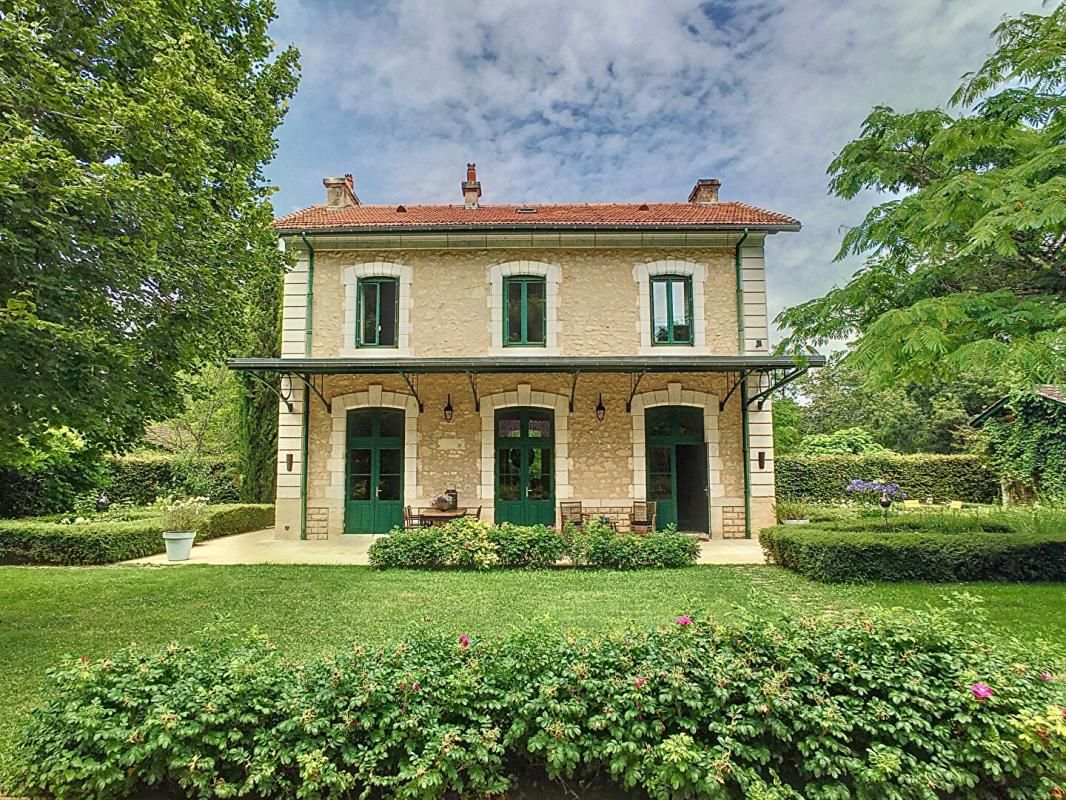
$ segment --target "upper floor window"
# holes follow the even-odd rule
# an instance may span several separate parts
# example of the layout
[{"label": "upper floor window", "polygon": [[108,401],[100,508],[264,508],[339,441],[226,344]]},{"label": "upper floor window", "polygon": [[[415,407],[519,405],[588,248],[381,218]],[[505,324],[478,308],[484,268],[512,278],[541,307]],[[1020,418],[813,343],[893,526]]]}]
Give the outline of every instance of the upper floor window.
[{"label": "upper floor window", "polygon": [[356,342],[357,347],[397,347],[398,333],[399,280],[394,277],[359,278],[357,285],[357,309]]},{"label": "upper floor window", "polygon": [[511,276],[505,278],[503,283],[504,301],[504,346],[546,346],[546,281],[544,277],[536,276]]},{"label": "upper floor window", "polygon": [[692,281],[691,276],[667,275],[660,275],[651,277],[651,302],[652,344],[657,345],[689,345],[693,344]]}]

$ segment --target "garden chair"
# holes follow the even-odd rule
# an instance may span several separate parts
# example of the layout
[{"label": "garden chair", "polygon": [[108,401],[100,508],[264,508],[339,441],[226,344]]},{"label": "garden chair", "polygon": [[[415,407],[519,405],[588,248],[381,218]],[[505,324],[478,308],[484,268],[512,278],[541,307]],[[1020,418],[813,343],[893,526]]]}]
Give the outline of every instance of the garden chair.
[{"label": "garden chair", "polygon": [[568,523],[576,528],[580,528],[584,522],[583,513],[582,502],[579,501],[575,502],[560,502],[560,516],[561,524],[564,528]]},{"label": "garden chair", "polygon": [[963,509],[963,501],[951,500],[948,505],[949,510],[957,511]]},{"label": "garden chair", "polygon": [[633,533],[641,534],[645,534],[655,530],[656,520],[656,502],[652,501],[633,502],[632,510],[630,514],[630,528]]},{"label": "garden chair", "polygon": [[425,527],[422,516],[413,514],[410,504],[404,507],[403,517],[405,530],[418,529]]},{"label": "garden chair", "polygon": [[903,501],[903,507],[906,509],[919,509],[923,506],[920,501],[916,499],[907,499]]}]

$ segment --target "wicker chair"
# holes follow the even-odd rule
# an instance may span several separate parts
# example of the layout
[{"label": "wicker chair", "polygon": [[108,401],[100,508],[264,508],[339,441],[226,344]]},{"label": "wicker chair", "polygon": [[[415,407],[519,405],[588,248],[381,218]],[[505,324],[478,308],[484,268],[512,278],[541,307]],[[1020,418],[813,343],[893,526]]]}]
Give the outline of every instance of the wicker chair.
[{"label": "wicker chair", "polygon": [[413,514],[410,504],[404,507],[403,517],[404,523],[404,529],[419,529],[426,526],[423,519],[420,515]]},{"label": "wicker chair", "polygon": [[575,502],[560,502],[560,516],[561,524],[564,528],[569,524],[575,527],[581,527],[583,523],[583,513],[582,502],[579,501]]},{"label": "wicker chair", "polygon": [[630,514],[630,528],[633,533],[644,534],[655,530],[656,524],[656,502],[652,501],[633,502],[632,510]]}]

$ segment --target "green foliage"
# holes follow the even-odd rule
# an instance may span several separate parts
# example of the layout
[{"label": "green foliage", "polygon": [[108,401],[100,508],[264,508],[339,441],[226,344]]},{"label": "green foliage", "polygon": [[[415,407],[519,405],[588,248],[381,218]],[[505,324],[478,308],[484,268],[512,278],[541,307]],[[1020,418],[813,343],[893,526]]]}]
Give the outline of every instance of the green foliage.
[{"label": "green foliage", "polygon": [[[251,376],[243,374],[239,377],[240,391],[238,437],[238,449],[243,479],[241,486],[241,499],[245,502],[272,502],[276,494],[278,402],[276,393]],[[245,309],[247,342],[244,355],[251,357],[280,356],[283,284],[279,276],[268,275],[249,286],[249,299]],[[280,383],[280,375],[262,375],[260,379],[276,389]]]},{"label": "green foliage", "polygon": [[[210,628],[194,644],[147,652],[133,647],[102,661],[73,660],[50,672],[48,694],[24,732],[19,750],[19,788],[24,794],[116,800],[150,790],[173,789],[190,798],[246,796],[281,798],[497,796],[521,784],[516,769],[565,784],[607,783],[660,799],[689,797],[832,798],[1023,798],[1051,796],[1066,767],[1065,694],[1061,680],[1043,680],[1042,671],[1057,669],[1057,654],[1037,651],[1024,666],[1012,650],[988,646],[992,636],[964,607],[894,616],[884,611],[841,622],[743,619],[727,627],[686,616],[667,626],[600,638],[560,636],[533,626],[506,637],[453,636],[417,629],[399,642],[357,643],[331,657],[294,666],[260,637]],[[991,687],[991,697],[977,699],[975,684]]]},{"label": "green foliage", "polygon": [[103,485],[111,501],[125,502],[141,505],[150,504],[160,497],[179,495],[206,497],[214,503],[235,502],[238,498],[239,477],[236,471],[236,462],[230,457],[181,457],[162,454],[141,454],[111,458],[107,461],[108,479]]},{"label": "green foliage", "polygon": [[574,566],[627,570],[634,569],[686,567],[694,564],[699,554],[699,544],[694,538],[678,532],[673,524],[662,531],[656,531],[645,534],[621,533],[604,524],[591,519],[579,528],[569,531],[569,554]]},{"label": "green foliage", "polygon": [[[69,523],[33,519],[21,520],[0,520],[0,564],[84,565],[89,564],[109,564],[163,552],[164,544],[161,535],[168,528],[160,516],[142,517],[125,521],[111,521],[112,517],[104,514]],[[223,506],[209,507],[196,526],[198,541],[268,527],[274,523],[274,507],[270,505]]]},{"label": "green foliage", "polygon": [[20,469],[0,468],[0,518],[21,516],[70,510],[79,496],[96,493],[104,481],[106,473],[99,452],[86,447],[81,437],[68,429],[47,431],[40,439],[30,458],[23,461]]},{"label": "green foliage", "polygon": [[830,433],[804,436],[796,449],[797,454],[810,456],[861,454],[890,454],[888,450],[873,440],[869,432],[859,426],[840,430]]},{"label": "green foliage", "polygon": [[567,553],[566,540],[554,528],[544,525],[520,526],[509,523],[503,523],[492,528],[489,533],[489,539],[496,547],[501,567],[543,569],[553,566]]},{"label": "green foliage", "polygon": [[370,564],[380,569],[395,568],[433,569],[548,568],[566,556],[578,567],[621,569],[637,569],[691,566],[698,556],[699,546],[697,542],[673,529],[641,535],[617,532],[602,523],[590,522],[580,528],[563,531],[544,525],[519,526],[506,523],[496,526],[469,518],[461,518],[440,527],[395,531],[376,539],[369,549]]},{"label": "green foliage", "polygon": [[812,579],[831,583],[881,581],[1066,581],[1066,520],[1060,514],[1052,531],[1016,532],[1008,520],[967,515],[933,514],[851,523],[821,523],[804,526],[781,526],[763,530],[759,538],[768,560]]},{"label": "green foliage", "polygon": [[0,464],[19,465],[49,429],[65,426],[78,431],[92,447],[118,450],[139,440],[146,421],[164,419],[181,404],[177,374],[229,353],[243,321],[239,312],[249,280],[282,271],[262,167],[275,152],[274,132],[297,85],[297,54],[292,48],[276,53],[267,29],[275,11],[270,0],[193,0],[187,3],[160,3],[153,0],[56,0],[46,3],[10,0],[0,15],[0,238],[4,268],[0,273]]},{"label": "green foliage", "polygon": [[[803,398],[804,402],[796,408],[797,419],[792,423],[794,437],[833,433],[843,429],[859,427],[869,432],[874,441],[893,451],[903,453],[957,453],[969,451],[973,432],[968,421],[1003,394],[990,381],[975,374],[960,375],[949,381],[927,380],[920,383],[900,381],[887,386],[872,386],[855,366],[838,354],[831,358],[827,366],[808,375],[789,388]],[[777,449],[777,435],[775,427],[775,451],[784,454],[795,452],[795,448],[782,451]],[[775,426],[780,401],[774,400]]]},{"label": "green foliage", "polygon": [[845,489],[850,481],[857,479],[896,483],[909,498],[924,500],[930,497],[936,502],[955,500],[983,503],[995,502],[999,494],[999,481],[994,471],[980,457],[960,455],[917,455],[868,454],[831,456],[780,456],[775,463],[777,500],[794,500],[821,503],[836,503],[851,499]]},{"label": "green foliage", "polygon": [[1017,494],[1033,493],[1037,498],[1053,502],[1066,503],[1066,405],[1027,392],[1021,393],[1010,400],[1010,416],[1000,416],[988,420],[978,435],[985,458],[994,465],[1006,482],[1012,483]]},{"label": "green foliage", "polygon": [[773,438],[776,455],[792,454],[796,451],[802,437],[802,410],[798,403],[790,397],[783,395],[773,398]]},{"label": "green foliage", "polygon": [[230,455],[235,456],[237,452],[238,411],[240,391],[237,377],[222,364],[208,364],[192,374],[180,374],[179,379],[183,397],[183,405],[180,411],[166,420],[148,425],[145,436],[147,443],[153,448],[187,457]]},{"label": "green foliage", "polygon": [[880,385],[981,373],[995,375],[1012,384],[1058,382],[1066,375],[1066,250],[1066,46],[1066,4],[1059,3],[1047,16],[1024,14],[997,27],[998,50],[955,94],[953,102],[971,107],[956,117],[938,109],[901,113],[880,105],[867,116],[860,138],[845,146],[830,166],[832,194],[848,200],[870,190],[893,195],[845,235],[838,258],[866,254],[869,260],[846,285],[780,314],[778,323],[793,330],[783,348],[800,349],[835,339],[857,338],[847,360]]}]

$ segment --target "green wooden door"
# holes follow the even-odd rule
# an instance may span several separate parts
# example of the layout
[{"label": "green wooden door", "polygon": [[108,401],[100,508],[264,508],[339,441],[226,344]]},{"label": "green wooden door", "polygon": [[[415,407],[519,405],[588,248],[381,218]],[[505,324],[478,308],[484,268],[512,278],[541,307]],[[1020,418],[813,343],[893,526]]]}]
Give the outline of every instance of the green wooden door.
[{"label": "green wooden door", "polygon": [[555,523],[555,514],[553,463],[554,438],[552,411],[530,408],[512,408],[496,411],[495,419],[495,521],[526,525]]},{"label": "green wooden door", "polygon": [[702,445],[704,440],[703,413],[700,408],[680,406],[662,406],[647,409],[645,413],[646,463],[647,479],[647,499],[657,502],[657,528],[678,523],[678,500],[681,493],[699,492],[705,496],[706,488],[706,468],[704,463],[703,476],[694,476],[679,484],[677,445]]},{"label": "green wooden door", "polygon": [[402,523],[404,463],[404,436],[405,413],[401,409],[369,408],[349,411],[347,417],[347,446],[345,524],[345,533],[384,533]]}]

